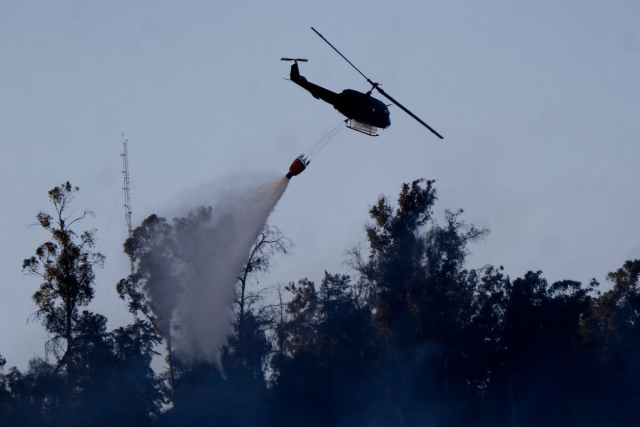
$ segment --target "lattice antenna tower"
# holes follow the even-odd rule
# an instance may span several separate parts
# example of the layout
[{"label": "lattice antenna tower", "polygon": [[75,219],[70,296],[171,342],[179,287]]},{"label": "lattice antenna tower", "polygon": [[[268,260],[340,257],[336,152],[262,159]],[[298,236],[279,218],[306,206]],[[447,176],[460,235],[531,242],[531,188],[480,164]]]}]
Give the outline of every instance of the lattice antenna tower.
[{"label": "lattice antenna tower", "polygon": [[121,154],[123,164],[123,168],[122,172],[123,176],[123,188],[125,196],[125,200],[124,204],[125,210],[125,216],[129,238],[133,237],[132,222],[132,214],[130,192],[130,176],[129,172],[128,151],[128,140],[124,139],[124,135],[122,133],[123,139],[123,154]]},{"label": "lattice antenna tower", "polygon": [[[123,142],[123,153],[121,154],[123,167],[122,166],[123,182],[123,189],[125,197],[124,205],[125,211],[125,217],[129,238],[133,238],[132,219],[132,213],[130,191],[130,180],[128,154],[128,140],[124,138],[124,134],[122,134]],[[134,262],[133,255],[129,255],[130,263],[130,276],[133,280],[134,268]],[[134,320],[137,324],[137,310],[134,314]]]}]

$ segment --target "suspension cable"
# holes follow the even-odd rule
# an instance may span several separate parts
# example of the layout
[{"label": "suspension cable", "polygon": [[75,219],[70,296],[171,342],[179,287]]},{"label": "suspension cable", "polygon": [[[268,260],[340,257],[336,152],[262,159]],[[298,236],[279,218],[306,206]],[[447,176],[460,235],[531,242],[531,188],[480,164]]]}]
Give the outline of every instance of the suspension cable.
[{"label": "suspension cable", "polygon": [[343,120],[335,127],[303,153],[303,156],[309,161],[313,159],[321,150],[325,148],[330,141],[342,130],[342,124],[346,123],[346,120]]}]

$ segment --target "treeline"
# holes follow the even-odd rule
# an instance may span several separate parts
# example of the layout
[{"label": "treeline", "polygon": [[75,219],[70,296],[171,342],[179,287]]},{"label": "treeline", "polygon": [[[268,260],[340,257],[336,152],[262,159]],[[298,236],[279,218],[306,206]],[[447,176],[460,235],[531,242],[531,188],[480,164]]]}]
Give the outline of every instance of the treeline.
[{"label": "treeline", "polygon": [[[396,205],[382,196],[369,211],[371,221],[366,227],[368,247],[347,253],[353,275],[326,274],[318,284],[306,278],[272,289],[270,296],[252,286],[258,274],[268,271],[276,254],[289,252],[292,243],[273,226],[264,227],[238,280],[232,333],[217,362],[186,361],[177,354],[174,340],[183,326],[174,314],[180,289],[184,285],[191,260],[175,243],[180,232],[196,234],[212,215],[211,209],[200,208],[188,216],[169,221],[154,215],[147,218],[124,245],[135,266],[135,273],[119,282],[116,290],[139,320],[125,327],[107,332],[105,317],[86,309],[94,294],[95,270],[105,259],[94,251],[94,229],[77,234],[73,229],[86,214],[73,218],[68,207],[78,189],[67,183],[48,192],[55,213],[42,212],[36,217],[50,237],[22,267],[41,281],[33,297],[37,310],[34,314],[52,338],[45,344],[47,359],[32,359],[26,372],[4,366],[0,380],[0,426],[352,426],[640,426],[640,260],[628,261],[607,276],[610,285],[604,293],[594,279],[586,285],[569,279],[549,284],[538,270],[513,280],[504,274],[502,267],[486,266],[476,270],[464,266],[470,245],[488,233],[463,221],[463,211],[446,211],[443,224],[433,220],[436,189],[431,181],[419,180],[403,185]],[[166,369],[159,373],[152,369],[153,357],[164,356]]]}]

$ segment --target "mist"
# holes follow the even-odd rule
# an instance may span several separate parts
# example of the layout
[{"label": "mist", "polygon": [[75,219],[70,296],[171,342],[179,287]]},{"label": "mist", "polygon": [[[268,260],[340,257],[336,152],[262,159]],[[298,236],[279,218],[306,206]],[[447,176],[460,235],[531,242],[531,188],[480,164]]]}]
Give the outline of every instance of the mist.
[{"label": "mist", "polygon": [[[213,363],[222,371],[220,352],[232,331],[232,320],[237,278],[248,258],[250,249],[269,216],[288,186],[289,179],[265,175],[242,179],[233,179],[226,187],[205,185],[181,198],[175,211],[182,215],[189,215],[197,226],[185,227],[176,234],[176,242],[181,261],[175,263],[186,277],[177,299],[177,306],[173,318],[180,327],[173,331],[178,355],[184,362],[205,361]],[[206,213],[199,209],[209,207]]]}]

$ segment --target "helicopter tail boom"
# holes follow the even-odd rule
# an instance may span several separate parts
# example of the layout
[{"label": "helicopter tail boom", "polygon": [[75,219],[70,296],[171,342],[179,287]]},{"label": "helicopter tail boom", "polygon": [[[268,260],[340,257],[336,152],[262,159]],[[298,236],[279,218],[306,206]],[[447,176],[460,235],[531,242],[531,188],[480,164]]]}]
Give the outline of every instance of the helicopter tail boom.
[{"label": "helicopter tail boom", "polygon": [[295,60],[291,67],[290,73],[290,77],[291,81],[302,87],[311,93],[316,99],[320,99],[333,105],[336,106],[336,102],[338,102],[338,94],[327,89],[312,83],[308,81],[305,77],[301,76],[299,70],[297,62]]}]

